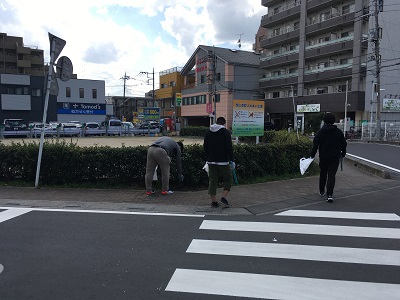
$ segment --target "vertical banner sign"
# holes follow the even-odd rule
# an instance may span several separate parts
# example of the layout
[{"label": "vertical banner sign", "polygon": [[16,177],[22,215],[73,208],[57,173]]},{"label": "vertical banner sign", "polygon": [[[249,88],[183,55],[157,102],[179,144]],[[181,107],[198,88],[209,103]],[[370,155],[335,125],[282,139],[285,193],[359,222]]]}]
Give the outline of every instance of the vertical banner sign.
[{"label": "vertical banner sign", "polygon": [[181,106],[182,100],[182,94],[180,93],[176,93],[176,106],[179,107]]},{"label": "vertical banner sign", "polygon": [[264,136],[264,102],[256,100],[233,100],[233,111],[232,134],[234,136]]},{"label": "vertical banner sign", "polygon": [[207,114],[211,114],[213,112],[212,103],[207,103],[206,106],[206,112]]}]

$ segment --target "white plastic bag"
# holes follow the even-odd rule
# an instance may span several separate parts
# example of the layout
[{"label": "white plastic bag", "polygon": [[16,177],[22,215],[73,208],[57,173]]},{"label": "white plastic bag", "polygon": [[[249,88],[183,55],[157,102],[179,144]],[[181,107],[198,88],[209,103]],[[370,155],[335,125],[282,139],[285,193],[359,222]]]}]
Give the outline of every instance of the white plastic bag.
[{"label": "white plastic bag", "polygon": [[207,172],[207,176],[209,172],[209,167],[207,162],[206,162],[202,169],[206,171]]},{"label": "white plastic bag", "polygon": [[157,173],[158,165],[157,165],[155,169],[155,171],[153,177],[153,181],[157,181],[158,179]]},{"label": "white plastic bag", "polygon": [[299,163],[301,175],[305,175],[304,174],[314,159],[310,157],[311,158],[304,158],[304,157],[300,159]]}]

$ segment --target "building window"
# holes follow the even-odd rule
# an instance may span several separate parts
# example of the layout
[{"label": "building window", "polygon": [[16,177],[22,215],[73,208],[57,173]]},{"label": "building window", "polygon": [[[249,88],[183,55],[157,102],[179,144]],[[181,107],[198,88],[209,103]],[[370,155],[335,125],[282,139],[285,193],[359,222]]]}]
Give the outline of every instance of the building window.
[{"label": "building window", "polygon": [[273,29],[273,36],[276,36],[281,34],[281,28],[275,28],[277,29]]},{"label": "building window", "polygon": [[201,75],[200,79],[200,83],[205,83],[205,80],[206,76],[205,75]]},{"label": "building window", "polygon": [[317,94],[324,94],[328,93],[328,87],[318,87],[317,90]]},{"label": "building window", "polygon": [[220,102],[220,94],[215,94],[214,97],[215,102]]},{"label": "building window", "polygon": [[216,81],[221,81],[221,73],[217,73],[216,76]]},{"label": "building window", "polygon": [[355,6],[354,4],[351,4],[343,6],[342,10],[342,14],[347,14],[355,11]]},{"label": "building window", "polygon": [[272,98],[279,98],[280,96],[280,92],[273,92],[272,94]]},{"label": "building window", "polygon": [[279,49],[275,49],[273,52],[274,55],[282,53],[281,52],[281,50]]},{"label": "building window", "polygon": [[161,88],[166,88],[167,86],[167,84],[166,83],[162,83],[161,86]]},{"label": "building window", "polygon": [[80,98],[84,98],[84,88],[79,88],[79,94]]},{"label": "building window", "polygon": [[171,81],[169,84],[170,88],[171,87],[177,86],[176,85],[175,81]]},{"label": "building window", "polygon": [[290,68],[289,70],[289,74],[293,74],[298,72],[298,68]]},{"label": "building window", "polygon": [[71,88],[70,87],[66,87],[66,97],[69,98],[71,97]]},{"label": "building window", "polygon": [[330,36],[325,37],[319,38],[319,43],[322,43],[330,41]]},{"label": "building window", "polygon": [[295,45],[291,45],[290,47],[290,51],[297,50],[299,49],[299,45],[297,44]]},{"label": "building window", "polygon": [[97,89],[92,89],[92,97],[93,99],[97,99]]},{"label": "building window", "polygon": [[26,87],[18,87],[16,88],[15,89],[15,94],[20,95],[28,95],[28,88]]},{"label": "building window", "polygon": [[41,89],[32,89],[32,96],[40,97],[41,95]]},{"label": "building window", "polygon": [[279,76],[281,75],[281,71],[280,70],[278,71],[273,71],[273,77],[278,76]]},{"label": "building window", "polygon": [[273,13],[274,14],[276,14],[280,12],[281,10],[281,6],[278,6],[274,8]]},{"label": "building window", "polygon": [[350,36],[350,32],[345,32],[341,33],[341,38],[348,37]]},{"label": "building window", "polygon": [[294,30],[296,30],[300,28],[300,22],[295,22],[294,25]]}]

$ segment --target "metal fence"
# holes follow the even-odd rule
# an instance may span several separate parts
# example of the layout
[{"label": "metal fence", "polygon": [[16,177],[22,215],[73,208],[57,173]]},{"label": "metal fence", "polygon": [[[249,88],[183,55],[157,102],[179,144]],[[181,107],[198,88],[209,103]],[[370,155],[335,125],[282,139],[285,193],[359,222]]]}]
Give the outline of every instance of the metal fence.
[{"label": "metal fence", "polygon": [[[348,127],[348,131],[346,131],[346,138],[351,139],[370,141],[377,141],[377,133],[378,131],[376,122],[367,122],[369,123],[364,123],[360,125]],[[380,131],[380,141],[400,141],[400,122],[381,122]],[[344,123],[338,123],[337,126],[344,132]]]}]

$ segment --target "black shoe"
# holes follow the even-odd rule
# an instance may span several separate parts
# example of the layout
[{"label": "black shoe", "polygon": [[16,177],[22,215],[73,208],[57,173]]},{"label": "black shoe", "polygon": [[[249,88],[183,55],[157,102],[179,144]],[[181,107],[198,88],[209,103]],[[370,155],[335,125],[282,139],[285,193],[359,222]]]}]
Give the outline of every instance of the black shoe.
[{"label": "black shoe", "polygon": [[333,196],[332,195],[328,195],[327,198],[327,202],[332,203],[333,201]]},{"label": "black shoe", "polygon": [[230,206],[229,203],[226,198],[222,197],[220,200],[220,202],[222,205],[222,206],[226,208]]},{"label": "black shoe", "polygon": [[218,208],[220,206],[218,202],[216,201],[214,202],[212,202],[211,205],[212,208]]},{"label": "black shoe", "polygon": [[322,197],[325,196],[325,191],[320,192],[322,191],[320,191],[319,195]]}]

